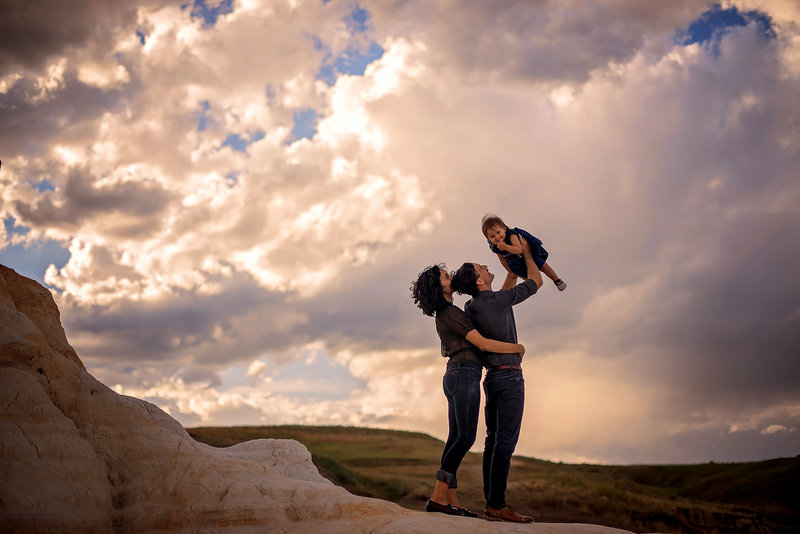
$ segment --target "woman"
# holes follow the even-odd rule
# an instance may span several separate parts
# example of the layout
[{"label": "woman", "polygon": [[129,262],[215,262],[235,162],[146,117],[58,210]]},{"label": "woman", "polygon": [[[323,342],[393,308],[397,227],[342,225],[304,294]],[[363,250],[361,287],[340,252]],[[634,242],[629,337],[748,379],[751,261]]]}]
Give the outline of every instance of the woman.
[{"label": "woman", "polygon": [[449,359],[443,379],[443,389],[448,402],[449,435],[445,445],[433,493],[426,505],[426,511],[471,517],[478,515],[459,505],[456,493],[457,483],[456,472],[464,457],[474,443],[476,437],[480,400],[480,383],[482,371],[482,359],[481,350],[503,353],[518,353],[522,358],[525,350],[523,345],[487,339],[480,335],[464,311],[454,305],[451,285],[452,275],[445,270],[443,265],[435,265],[425,269],[411,286],[412,298],[425,315],[435,316],[437,332],[441,341],[441,354]]}]

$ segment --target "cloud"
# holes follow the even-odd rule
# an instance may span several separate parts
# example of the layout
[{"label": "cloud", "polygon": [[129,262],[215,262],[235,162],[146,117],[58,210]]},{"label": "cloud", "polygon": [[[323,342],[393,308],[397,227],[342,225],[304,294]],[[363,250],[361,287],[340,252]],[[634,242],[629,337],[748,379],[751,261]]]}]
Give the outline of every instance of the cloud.
[{"label": "cloud", "polygon": [[[426,408],[432,404],[440,407],[445,402],[437,390],[409,397],[407,392],[421,383],[425,385],[438,380],[439,367],[428,364],[414,365],[428,359],[428,353],[391,351],[357,355],[344,351],[313,365],[322,367],[324,373],[316,375],[304,366],[297,365],[279,368],[269,376],[244,372],[250,383],[222,384],[215,388],[202,381],[188,381],[175,375],[151,384],[125,386],[118,384],[113,387],[119,393],[133,395],[155,402],[186,425],[201,425],[225,419],[230,424],[266,423],[271,424],[333,424],[379,426],[390,428],[438,427]],[[332,382],[333,378],[353,384],[343,396]],[[313,343],[300,351],[326,352],[324,347]],[[238,371],[232,368],[225,371],[227,376],[237,375]],[[262,368],[255,360],[248,368]],[[397,370],[402,368],[404,372],[398,381]]]},{"label": "cloud", "polygon": [[[423,2],[408,2],[400,9],[394,6],[384,9],[376,5],[376,27],[386,26],[393,28],[417,22],[415,28],[431,45],[431,61],[439,72],[457,72],[472,84],[493,81],[505,83],[581,83],[587,81],[593,71],[605,69],[610,63],[625,63],[643,49],[654,48],[654,52],[663,51],[675,29],[686,25],[701,11],[707,7],[707,2],[700,1],[631,3],[622,1],[588,5],[577,1],[561,2],[557,6],[514,0],[472,6],[467,10],[455,2],[439,2],[434,5]],[[419,20],[427,20],[422,31]]]},{"label": "cloud", "polygon": [[133,31],[136,26],[137,8],[156,5],[164,2],[126,2],[120,4],[95,0],[68,4],[56,1],[38,2],[34,4],[23,1],[13,1],[5,7],[5,15],[0,25],[0,76],[15,68],[39,69],[49,60],[68,51],[72,52],[86,47],[103,50],[116,41],[120,32]]},{"label": "cloud", "polygon": [[[501,270],[478,231],[481,214],[492,211],[543,239],[553,265],[570,287],[561,294],[548,284],[515,314],[526,347],[527,411],[519,451],[557,460],[616,462],[735,460],[796,451],[797,419],[798,290],[795,273],[800,271],[797,102],[800,79],[798,9],[790,2],[736,2],[739,11],[757,10],[771,19],[775,35],[767,35],[755,24],[729,26],[712,45],[675,38],[708,8],[706,1],[543,5],[512,1],[467,7],[446,2],[362,3],[360,12],[341,2],[236,2],[212,22],[176,5],[140,4],[123,8],[95,7],[69,14],[64,26],[83,29],[0,57],[0,146],[4,146],[0,219],[16,221],[16,246],[55,239],[69,249],[69,262],[49,267],[43,280],[55,288],[69,338],[94,374],[120,391],[154,400],[187,424],[281,423],[358,424],[422,430],[445,437],[442,364],[433,322],[412,305],[407,286],[427,264],[478,261]],[[29,29],[45,28],[18,8]]]},{"label": "cloud", "polygon": [[15,211],[19,216],[19,222],[24,225],[43,228],[60,227],[67,233],[74,233],[87,220],[103,224],[98,233],[111,237],[123,239],[145,236],[159,229],[158,215],[164,211],[170,200],[165,191],[157,185],[133,180],[116,180],[107,178],[101,181],[94,177],[86,175],[85,169],[72,168],[58,193],[46,192],[38,197],[35,202],[30,204],[23,201],[15,202]]},{"label": "cloud", "polygon": [[3,104],[0,108],[0,137],[6,150],[15,155],[26,151],[44,153],[63,138],[79,146],[90,141],[95,132],[96,122],[103,114],[121,103],[123,96],[120,90],[113,88],[104,89],[87,84],[78,79],[76,72],[65,72],[65,60],[52,65],[49,73],[42,77],[27,76],[16,79],[1,96]]},{"label": "cloud", "polygon": [[766,435],[773,434],[777,432],[783,432],[789,430],[782,425],[777,424],[773,424],[763,429],[761,432],[762,435]]},{"label": "cloud", "polygon": [[261,361],[257,360],[249,364],[246,376],[251,377],[261,377],[265,372],[267,367],[265,363]]},{"label": "cloud", "polygon": [[[85,302],[107,295],[108,271],[130,273],[121,280],[114,279],[114,298],[155,299],[174,288],[187,289],[205,284],[207,270],[218,272],[228,266],[252,276],[265,288],[311,291],[332,278],[343,266],[362,263],[387,244],[414,236],[414,226],[429,227],[438,213],[423,210],[424,199],[419,176],[403,172],[379,157],[382,132],[371,124],[365,105],[403,84],[404,44],[399,42],[364,79],[345,80],[330,90],[321,82],[288,73],[289,78],[275,83],[265,74],[260,83],[245,83],[223,93],[223,79],[240,78],[254,67],[220,60],[220,72],[208,73],[208,63],[195,61],[208,52],[213,56],[221,38],[238,48],[240,32],[254,32],[264,46],[280,42],[281,35],[266,34],[249,22],[247,12],[235,13],[212,29],[184,28],[185,15],[169,8],[149,14],[152,29],[142,48],[124,50],[124,62],[146,61],[141,68],[132,68],[135,83],[148,83],[154,89],[131,97],[126,104],[130,113],[109,113],[94,124],[96,137],[87,149],[62,139],[49,156],[62,159],[62,165],[82,165],[81,170],[50,178],[57,190],[33,201],[13,200],[13,215],[37,231],[74,235],[82,250],[91,250],[77,266],[78,254],[59,273],[50,273],[48,280]],[[310,90],[329,94],[330,109],[320,124],[316,143],[301,140],[285,146],[288,128],[274,122],[286,120],[297,99],[304,101]],[[244,151],[224,147],[232,132],[251,132],[257,129],[268,131],[265,136],[252,137]],[[303,34],[291,46],[310,51],[304,61],[311,68],[319,59]],[[186,56],[181,77],[172,77],[176,49]],[[184,99],[175,110],[164,110],[155,100]],[[102,231],[79,231],[76,226],[90,217]],[[198,109],[205,109],[203,130],[192,118]],[[21,189],[22,172],[12,172],[12,186]],[[71,292],[72,278],[82,278],[81,292]],[[274,107],[264,93],[267,87],[277,87],[270,98],[278,101]],[[280,66],[269,75],[281,77]],[[275,14],[261,14],[269,23]],[[115,266],[100,267],[100,259]]]}]

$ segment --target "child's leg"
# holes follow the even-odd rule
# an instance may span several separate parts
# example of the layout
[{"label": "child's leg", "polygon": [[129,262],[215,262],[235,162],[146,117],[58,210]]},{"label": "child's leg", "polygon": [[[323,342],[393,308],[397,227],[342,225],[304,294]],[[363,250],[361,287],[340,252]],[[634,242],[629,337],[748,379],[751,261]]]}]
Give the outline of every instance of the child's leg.
[{"label": "child's leg", "polygon": [[554,282],[560,279],[553,269],[549,266],[547,262],[545,262],[540,269],[540,271],[544,273],[544,274]]}]

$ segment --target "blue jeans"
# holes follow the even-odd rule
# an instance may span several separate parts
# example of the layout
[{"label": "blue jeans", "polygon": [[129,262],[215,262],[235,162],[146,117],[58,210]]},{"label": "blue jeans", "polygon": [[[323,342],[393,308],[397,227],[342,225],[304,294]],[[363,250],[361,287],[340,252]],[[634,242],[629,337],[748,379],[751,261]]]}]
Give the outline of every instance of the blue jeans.
[{"label": "blue jeans", "polygon": [[448,402],[449,433],[442,455],[440,469],[436,475],[436,479],[447,483],[450,488],[457,488],[456,472],[466,454],[475,442],[480,408],[480,382],[483,368],[475,364],[465,363],[449,363],[443,378],[443,390]]},{"label": "blue jeans", "polygon": [[483,383],[486,396],[485,419],[487,430],[483,458],[483,478],[485,499],[488,507],[497,509],[506,506],[505,496],[511,458],[519,437],[524,405],[524,381],[521,370],[489,370]]}]

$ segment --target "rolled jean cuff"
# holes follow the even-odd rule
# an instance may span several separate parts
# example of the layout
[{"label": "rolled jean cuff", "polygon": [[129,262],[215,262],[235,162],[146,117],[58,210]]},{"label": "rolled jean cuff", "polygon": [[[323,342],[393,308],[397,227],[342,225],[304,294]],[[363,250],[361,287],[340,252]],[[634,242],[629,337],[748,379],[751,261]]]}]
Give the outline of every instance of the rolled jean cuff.
[{"label": "rolled jean cuff", "polygon": [[455,474],[451,473],[445,471],[440,469],[436,474],[435,479],[446,483],[449,488],[457,488],[457,479]]}]

